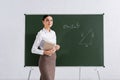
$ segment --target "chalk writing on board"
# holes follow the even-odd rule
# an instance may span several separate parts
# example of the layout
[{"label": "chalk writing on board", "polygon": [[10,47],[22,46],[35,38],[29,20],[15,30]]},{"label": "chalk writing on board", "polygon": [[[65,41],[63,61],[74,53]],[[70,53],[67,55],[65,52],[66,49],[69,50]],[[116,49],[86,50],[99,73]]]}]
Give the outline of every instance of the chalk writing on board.
[{"label": "chalk writing on board", "polygon": [[87,47],[91,46],[93,44],[94,34],[93,30],[91,28],[90,31],[89,29],[87,33],[83,33],[80,35],[81,39],[78,44],[79,45],[83,45],[81,46]]},{"label": "chalk writing on board", "polygon": [[80,24],[77,22],[74,24],[67,24],[63,25],[63,29],[76,29],[80,28]]}]

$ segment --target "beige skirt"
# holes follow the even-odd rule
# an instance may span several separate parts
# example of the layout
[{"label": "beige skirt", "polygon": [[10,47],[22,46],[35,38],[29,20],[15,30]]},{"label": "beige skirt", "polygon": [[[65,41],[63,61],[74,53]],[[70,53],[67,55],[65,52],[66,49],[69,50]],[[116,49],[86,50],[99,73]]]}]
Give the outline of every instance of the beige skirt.
[{"label": "beige skirt", "polygon": [[56,58],[56,53],[51,56],[48,56],[44,55],[40,56],[39,61],[39,69],[41,74],[40,79],[41,80],[54,80],[55,74]]}]

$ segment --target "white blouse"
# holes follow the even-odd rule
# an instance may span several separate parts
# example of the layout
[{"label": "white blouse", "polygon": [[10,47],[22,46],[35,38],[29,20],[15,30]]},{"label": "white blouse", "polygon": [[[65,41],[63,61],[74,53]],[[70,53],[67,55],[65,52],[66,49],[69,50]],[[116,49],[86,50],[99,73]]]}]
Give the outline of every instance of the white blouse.
[{"label": "white blouse", "polygon": [[[42,45],[41,45],[43,40],[46,41],[53,43],[57,44],[56,43],[56,33],[52,30],[49,31],[44,28],[40,30],[36,36],[36,38],[32,47],[31,52],[36,54],[43,55],[44,50],[43,49]],[[40,49],[37,48],[40,47]]]}]

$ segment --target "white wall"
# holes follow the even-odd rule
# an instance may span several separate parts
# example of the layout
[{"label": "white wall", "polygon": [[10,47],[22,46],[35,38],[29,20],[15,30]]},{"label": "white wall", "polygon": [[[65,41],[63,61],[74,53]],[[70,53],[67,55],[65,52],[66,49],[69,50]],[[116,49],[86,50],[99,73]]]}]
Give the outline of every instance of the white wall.
[{"label": "white wall", "polygon": [[[79,76],[79,67],[57,67],[56,70],[56,80],[78,80],[79,78],[83,80],[98,80],[96,69],[99,71],[101,80],[120,80],[120,53],[120,7],[119,5],[120,1],[118,0],[58,0],[18,0],[1,0],[0,3],[0,80],[27,80],[28,75],[30,68],[31,67],[24,67],[24,54],[25,36],[25,18],[24,14],[42,14],[46,13],[53,14],[99,14],[104,13],[104,54],[105,68],[87,67],[82,67],[81,70],[81,76]],[[35,80],[39,80],[39,71],[38,67],[34,67],[31,74],[31,79]]]}]

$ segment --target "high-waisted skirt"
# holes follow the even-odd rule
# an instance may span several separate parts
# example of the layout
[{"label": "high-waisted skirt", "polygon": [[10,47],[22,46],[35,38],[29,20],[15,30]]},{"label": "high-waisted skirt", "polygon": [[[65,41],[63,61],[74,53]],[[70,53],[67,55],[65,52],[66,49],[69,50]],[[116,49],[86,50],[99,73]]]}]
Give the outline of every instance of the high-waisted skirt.
[{"label": "high-waisted skirt", "polygon": [[40,56],[39,61],[39,69],[41,74],[40,79],[41,80],[54,80],[55,74],[56,58],[56,53],[51,56],[48,56],[44,55]]}]

